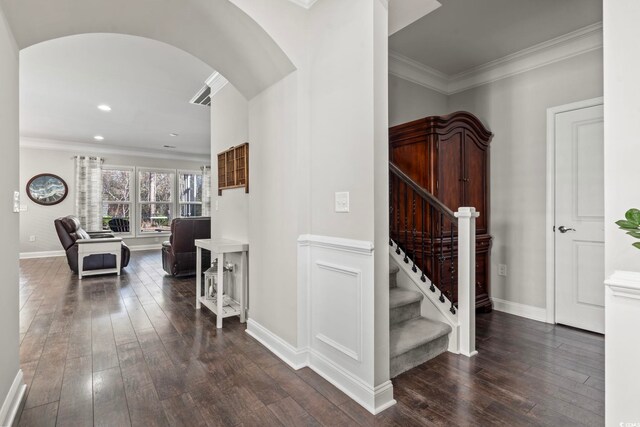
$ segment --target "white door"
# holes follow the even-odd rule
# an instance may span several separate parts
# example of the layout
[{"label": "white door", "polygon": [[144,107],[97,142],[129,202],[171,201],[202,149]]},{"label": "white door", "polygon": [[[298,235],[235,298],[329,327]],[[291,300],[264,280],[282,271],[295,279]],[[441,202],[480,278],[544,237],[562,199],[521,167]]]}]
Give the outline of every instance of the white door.
[{"label": "white door", "polygon": [[567,325],[604,334],[604,150],[603,105],[597,105],[555,114],[555,164],[555,273],[556,295],[556,322]]}]

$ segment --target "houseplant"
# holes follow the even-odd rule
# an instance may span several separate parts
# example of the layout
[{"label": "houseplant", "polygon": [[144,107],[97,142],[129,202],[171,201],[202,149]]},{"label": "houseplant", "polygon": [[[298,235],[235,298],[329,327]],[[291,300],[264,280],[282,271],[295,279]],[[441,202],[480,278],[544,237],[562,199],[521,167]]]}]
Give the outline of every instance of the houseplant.
[{"label": "houseplant", "polygon": [[[640,239],[640,210],[635,208],[630,208],[625,214],[625,219],[623,220],[616,221],[616,224],[629,235],[637,239]],[[634,242],[633,246],[640,249],[640,242]]]}]

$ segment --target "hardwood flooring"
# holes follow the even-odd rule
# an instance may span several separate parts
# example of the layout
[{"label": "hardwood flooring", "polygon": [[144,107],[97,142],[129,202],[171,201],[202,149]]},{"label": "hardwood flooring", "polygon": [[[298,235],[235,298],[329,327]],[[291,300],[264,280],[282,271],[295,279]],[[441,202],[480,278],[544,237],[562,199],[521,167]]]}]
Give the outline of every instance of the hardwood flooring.
[{"label": "hardwood flooring", "polygon": [[495,425],[604,426],[604,342],[601,336],[560,326],[548,325],[497,312],[477,315],[478,356],[471,359],[446,353],[392,380],[398,404],[374,417],[310,369],[292,370],[244,332],[245,326],[234,319],[225,320],[225,329],[217,331],[214,316],[204,308],[200,313],[194,309],[194,278],[176,279],[163,274],[159,252],[135,252],[124,275],[86,278],[80,281],[69,271],[65,257],[21,261],[20,302],[21,361],[29,391],[20,420],[21,426],[166,426],[348,426]]}]

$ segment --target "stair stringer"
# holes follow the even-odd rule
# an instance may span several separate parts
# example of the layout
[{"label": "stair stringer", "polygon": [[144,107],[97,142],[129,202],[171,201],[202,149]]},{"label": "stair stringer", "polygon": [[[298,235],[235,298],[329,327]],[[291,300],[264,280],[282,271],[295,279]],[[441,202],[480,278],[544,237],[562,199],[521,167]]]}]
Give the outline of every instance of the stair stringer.
[{"label": "stair stringer", "polygon": [[452,331],[449,335],[448,351],[459,355],[459,323],[456,315],[452,314],[449,310],[451,304],[447,298],[444,303],[439,301],[440,291],[436,286],[436,292],[430,291],[431,281],[427,278],[426,283],[420,280],[422,273],[420,269],[416,272],[412,271],[413,262],[406,263],[403,261],[404,257],[404,253],[396,254],[395,249],[396,245],[389,248],[390,260],[390,265],[395,265],[399,267],[399,271],[397,274],[397,286],[404,289],[420,291],[425,297],[421,303],[421,316],[428,319],[442,322],[451,326]]}]

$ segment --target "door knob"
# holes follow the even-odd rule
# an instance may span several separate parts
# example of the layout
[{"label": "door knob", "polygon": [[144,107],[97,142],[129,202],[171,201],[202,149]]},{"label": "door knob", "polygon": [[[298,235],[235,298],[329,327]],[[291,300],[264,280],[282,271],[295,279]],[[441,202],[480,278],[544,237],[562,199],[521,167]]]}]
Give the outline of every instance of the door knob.
[{"label": "door knob", "polygon": [[561,233],[565,233],[569,231],[577,231],[573,228],[567,228],[564,226],[559,226],[558,229]]}]

